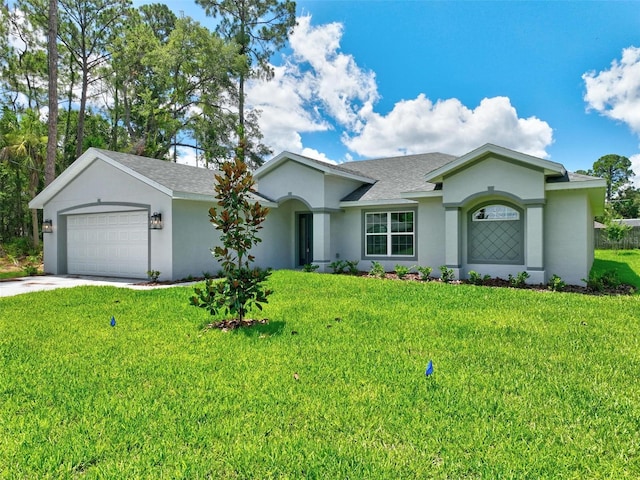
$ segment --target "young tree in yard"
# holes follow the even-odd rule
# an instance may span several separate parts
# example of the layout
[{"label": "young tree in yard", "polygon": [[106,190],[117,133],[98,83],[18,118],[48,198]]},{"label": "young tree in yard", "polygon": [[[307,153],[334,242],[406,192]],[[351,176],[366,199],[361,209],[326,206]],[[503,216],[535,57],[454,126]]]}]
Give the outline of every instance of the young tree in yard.
[{"label": "young tree in yard", "polygon": [[618,251],[620,244],[631,230],[633,228],[628,225],[623,223],[621,219],[609,219],[605,225],[605,232],[609,241],[614,245],[614,249]]},{"label": "young tree in yard", "polygon": [[237,45],[238,61],[236,72],[238,80],[238,111],[241,136],[239,142],[247,146],[241,154],[240,160],[249,162],[254,167],[262,164],[261,156],[265,153],[265,146],[253,144],[258,138],[249,136],[253,128],[251,118],[245,110],[245,82],[251,78],[259,78],[272,79],[273,70],[269,63],[269,59],[273,53],[283,47],[296,22],[295,16],[296,2],[289,0],[196,0],[196,3],[205,9],[206,14],[218,19],[217,32],[224,38]]},{"label": "young tree in yard", "polygon": [[195,294],[191,298],[191,304],[206,309],[213,315],[222,312],[233,315],[237,326],[244,324],[246,312],[253,306],[261,310],[263,303],[267,303],[267,298],[272,292],[264,287],[263,283],[270,274],[270,270],[251,266],[255,258],[249,253],[252,247],[262,240],[256,235],[261,228],[269,209],[262,206],[251,198],[254,184],[253,176],[244,163],[237,157],[234,162],[228,162],[222,165],[222,174],[216,175],[215,191],[217,200],[217,207],[210,208],[209,213],[210,221],[219,233],[222,246],[216,246],[213,250],[213,255],[221,264],[224,277],[223,281],[206,280],[205,288],[194,288]]}]

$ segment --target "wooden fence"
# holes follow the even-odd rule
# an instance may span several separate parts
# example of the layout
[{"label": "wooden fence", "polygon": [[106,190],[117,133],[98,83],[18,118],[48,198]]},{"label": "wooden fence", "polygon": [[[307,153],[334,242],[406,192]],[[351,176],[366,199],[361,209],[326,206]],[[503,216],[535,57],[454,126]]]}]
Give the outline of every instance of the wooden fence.
[{"label": "wooden fence", "polygon": [[640,227],[633,227],[626,235],[622,241],[617,242],[613,242],[608,239],[604,228],[594,228],[595,233],[594,237],[595,241],[595,249],[633,249],[640,248]]}]

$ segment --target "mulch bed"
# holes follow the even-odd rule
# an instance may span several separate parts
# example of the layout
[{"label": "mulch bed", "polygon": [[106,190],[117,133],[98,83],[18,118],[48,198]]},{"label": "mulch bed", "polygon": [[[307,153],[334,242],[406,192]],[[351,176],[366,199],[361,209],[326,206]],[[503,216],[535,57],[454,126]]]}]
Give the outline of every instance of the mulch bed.
[{"label": "mulch bed", "polygon": [[[633,286],[626,284],[622,284],[616,287],[606,288],[601,291],[596,291],[585,286],[573,285],[566,285],[560,292],[577,293],[591,295],[631,295],[636,291]],[[514,288],[508,280],[500,278],[492,278],[485,281],[478,286],[500,288]],[[418,273],[409,273],[402,279],[394,272],[385,273],[385,279],[401,281],[415,281],[424,282]],[[549,292],[551,291],[545,284],[526,284],[518,289],[522,289]],[[473,284],[467,280],[455,280],[449,283],[452,285]],[[368,272],[360,272],[359,276],[374,278],[380,278],[369,274]],[[431,278],[426,282],[441,282],[441,280],[436,278]]]},{"label": "mulch bed", "polygon": [[245,319],[241,321],[237,319],[223,320],[209,324],[204,328],[209,329],[219,329],[223,331],[236,330],[234,329],[242,328],[251,327],[255,325],[268,323],[268,318],[262,319]]}]

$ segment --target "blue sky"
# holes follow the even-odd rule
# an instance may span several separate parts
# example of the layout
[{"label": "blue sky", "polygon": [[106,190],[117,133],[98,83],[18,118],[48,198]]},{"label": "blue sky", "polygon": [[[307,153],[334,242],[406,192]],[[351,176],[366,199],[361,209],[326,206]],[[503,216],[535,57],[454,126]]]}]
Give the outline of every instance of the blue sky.
[{"label": "blue sky", "polygon": [[[462,1],[367,1],[317,0],[297,2],[299,23],[287,49],[273,58],[277,78],[268,84],[254,84],[249,92],[249,103],[261,109],[265,142],[277,152],[288,150],[323,159],[338,161],[434,151],[460,155],[488,141],[565,164],[569,170],[587,169],[601,156],[613,152],[630,157],[640,175],[640,2],[517,1],[505,2]],[[165,2],[175,13],[183,12],[209,26],[214,25],[191,0],[169,0]]]}]

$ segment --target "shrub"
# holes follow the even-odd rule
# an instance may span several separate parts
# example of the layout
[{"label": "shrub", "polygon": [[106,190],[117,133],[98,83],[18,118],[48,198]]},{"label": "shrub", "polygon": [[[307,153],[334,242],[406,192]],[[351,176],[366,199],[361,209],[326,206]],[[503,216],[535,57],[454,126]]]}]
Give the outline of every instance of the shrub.
[{"label": "shrub", "polygon": [[311,264],[307,264],[303,265],[303,271],[308,273],[315,272],[319,267],[319,265]]},{"label": "shrub", "polygon": [[[22,266],[22,270],[26,276],[32,276],[38,274],[38,267],[41,262],[41,255],[29,255],[26,259]],[[20,263],[13,262],[17,265]]]},{"label": "shrub", "polygon": [[471,270],[470,272],[469,270],[469,282],[475,285],[484,285],[491,277],[491,276],[487,274],[483,276],[482,275],[475,271]]},{"label": "shrub", "polygon": [[332,269],[334,274],[340,274],[344,273],[345,268],[347,268],[347,262],[346,262],[342,260],[336,260],[328,264],[328,267]]},{"label": "shrub", "polygon": [[396,264],[394,268],[395,268],[395,272],[400,279],[404,279],[409,272],[413,267],[409,267],[398,264]]},{"label": "shrub", "polygon": [[526,282],[526,280],[531,276],[525,271],[523,271],[518,273],[515,277],[513,275],[509,274],[508,279],[511,286],[515,288],[521,288],[525,286]]},{"label": "shrub", "polygon": [[358,274],[359,270],[358,271],[359,260],[353,260],[349,261],[346,261],[346,265],[349,272],[349,274],[355,275]]},{"label": "shrub", "polygon": [[159,275],[160,277],[161,272],[156,270],[150,270],[146,272],[150,280],[150,281],[154,283],[158,281]]},{"label": "shrub", "polygon": [[425,267],[419,266],[417,266],[416,269],[419,272],[421,280],[429,280],[431,272],[433,271],[432,267],[424,266]]},{"label": "shrub", "polygon": [[566,283],[562,280],[560,276],[554,274],[549,280],[547,284],[549,290],[556,291],[562,291],[566,287]]},{"label": "shrub", "polygon": [[34,252],[33,248],[29,239],[25,237],[18,237],[13,239],[9,242],[3,244],[2,248],[7,256],[18,258],[21,258],[30,255],[36,254],[38,252]]},{"label": "shrub", "polygon": [[447,268],[446,265],[442,265],[441,267],[440,265],[441,277],[441,281],[445,283],[449,283],[455,279],[455,275],[452,269]]},{"label": "shrub", "polygon": [[370,271],[369,270],[370,275],[375,276],[373,277],[384,278],[385,276],[385,270],[381,263],[380,263],[376,261],[372,261],[372,265]]},{"label": "shrub", "polygon": [[583,279],[586,283],[589,290],[600,292],[608,288],[617,288],[621,283],[615,270],[609,270],[599,274],[591,272],[588,279]]}]

